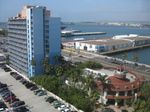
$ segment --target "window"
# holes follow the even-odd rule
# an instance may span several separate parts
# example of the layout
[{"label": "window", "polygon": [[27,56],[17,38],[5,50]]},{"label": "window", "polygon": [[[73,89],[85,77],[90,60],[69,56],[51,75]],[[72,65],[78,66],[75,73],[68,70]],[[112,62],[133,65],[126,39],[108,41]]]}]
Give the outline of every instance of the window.
[{"label": "window", "polygon": [[33,11],[32,10],[31,8],[31,15]]}]

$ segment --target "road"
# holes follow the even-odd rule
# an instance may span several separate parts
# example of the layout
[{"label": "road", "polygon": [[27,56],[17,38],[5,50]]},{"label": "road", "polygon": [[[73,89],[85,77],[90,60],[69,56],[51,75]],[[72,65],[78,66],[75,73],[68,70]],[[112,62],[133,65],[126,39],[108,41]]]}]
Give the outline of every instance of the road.
[{"label": "road", "polygon": [[11,75],[10,76],[8,71],[8,73],[3,71],[0,67],[0,82],[6,83],[8,85],[13,85],[9,87],[12,92],[15,93],[15,94],[20,100],[25,101],[25,102],[31,111],[32,112],[59,112],[58,110],[53,107],[53,106],[46,102],[45,101],[43,96],[39,97],[39,96],[34,95],[33,91],[31,91],[28,89],[22,84],[18,81],[16,81]]},{"label": "road", "polygon": [[[93,53],[85,52],[83,51],[79,53],[73,51],[69,52],[71,51],[65,49],[65,50],[62,51],[62,55],[66,57],[69,57],[69,60],[73,62],[78,62],[93,61],[100,62],[103,66],[112,67],[116,67],[120,65],[121,63],[122,65],[122,61],[119,61],[118,59],[118,61],[114,58],[101,55],[100,55]],[[136,65],[132,62],[126,61],[129,62],[125,64],[126,68],[130,69],[131,70],[138,75],[144,76],[145,77],[149,79],[150,79],[150,68],[149,68],[142,66],[134,66]]]}]

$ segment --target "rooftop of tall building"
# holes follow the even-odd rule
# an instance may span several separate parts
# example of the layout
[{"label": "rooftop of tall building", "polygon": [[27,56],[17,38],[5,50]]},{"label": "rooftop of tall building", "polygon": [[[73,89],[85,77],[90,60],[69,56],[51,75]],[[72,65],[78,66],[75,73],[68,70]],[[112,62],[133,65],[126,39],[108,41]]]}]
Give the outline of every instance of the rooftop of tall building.
[{"label": "rooftop of tall building", "polygon": [[10,18],[13,19],[26,19],[27,15],[27,9],[33,9],[40,8],[45,9],[45,15],[51,16],[50,15],[50,10],[46,10],[46,7],[44,6],[37,6],[29,5],[25,5],[21,11],[21,12],[16,15],[18,16],[12,17]]}]

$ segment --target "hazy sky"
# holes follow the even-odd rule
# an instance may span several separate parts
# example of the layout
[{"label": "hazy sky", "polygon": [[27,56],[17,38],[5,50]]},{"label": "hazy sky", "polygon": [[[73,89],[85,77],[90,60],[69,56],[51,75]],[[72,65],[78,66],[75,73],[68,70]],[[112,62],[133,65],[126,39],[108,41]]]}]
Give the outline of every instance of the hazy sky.
[{"label": "hazy sky", "polygon": [[150,21],[150,0],[0,0],[0,21],[7,21],[7,18],[10,17],[15,16],[21,10],[23,6],[28,4],[31,5],[42,5],[47,7],[51,12],[53,16],[58,16],[62,18],[62,21]]}]

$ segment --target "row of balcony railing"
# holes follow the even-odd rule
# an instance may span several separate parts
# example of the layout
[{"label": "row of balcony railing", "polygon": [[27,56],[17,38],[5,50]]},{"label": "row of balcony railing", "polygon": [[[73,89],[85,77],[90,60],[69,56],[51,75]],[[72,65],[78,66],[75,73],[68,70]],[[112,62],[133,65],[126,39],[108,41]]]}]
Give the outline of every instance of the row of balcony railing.
[{"label": "row of balcony railing", "polygon": [[13,43],[11,42],[15,43],[20,44],[22,45],[23,44],[25,46],[27,46],[27,41],[23,39],[11,38],[8,39],[9,43]]},{"label": "row of balcony railing", "polygon": [[7,35],[9,36],[7,37],[12,38],[10,37],[15,38],[22,39],[26,40],[27,38],[26,37],[28,36],[24,35],[23,35],[11,34],[13,33]]},{"label": "row of balcony railing", "polygon": [[27,59],[27,55],[25,54],[19,53],[15,51],[11,50],[9,50],[10,55],[16,56],[21,58],[22,59],[26,60],[25,61],[25,63]]},{"label": "row of balcony railing", "polygon": [[21,25],[23,26],[16,25],[12,25],[7,27],[10,29],[12,28],[13,29],[26,29],[26,26]]},{"label": "row of balcony railing", "polygon": [[18,48],[17,48],[13,46],[9,46],[8,49],[13,50],[19,53],[26,54],[27,54],[27,50],[26,49]]},{"label": "row of balcony railing", "polygon": [[10,63],[11,66],[17,70],[20,69],[18,70],[22,69],[20,70],[24,72],[27,73],[27,67],[23,67],[23,66],[18,64],[17,62],[16,64],[16,61],[11,60]]}]

